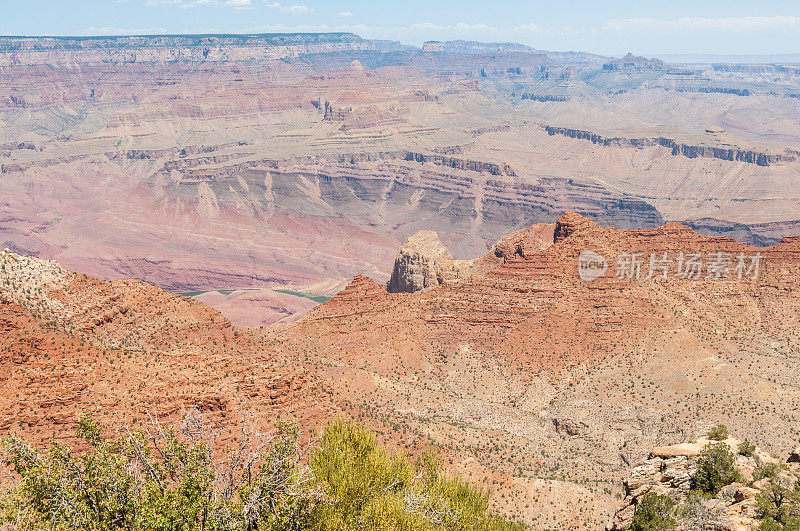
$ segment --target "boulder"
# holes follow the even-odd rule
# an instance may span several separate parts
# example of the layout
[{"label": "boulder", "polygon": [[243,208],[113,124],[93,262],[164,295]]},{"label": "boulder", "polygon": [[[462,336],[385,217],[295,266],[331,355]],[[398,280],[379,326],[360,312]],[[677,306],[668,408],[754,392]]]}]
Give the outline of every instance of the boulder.
[{"label": "boulder", "polygon": [[650,453],[650,457],[658,457],[666,459],[682,456],[687,457],[696,457],[700,455],[703,447],[700,443],[694,443],[686,442],[674,445],[657,447],[654,447]]},{"label": "boulder", "polygon": [[787,460],[788,463],[800,463],[800,447],[797,447],[791,452]]}]

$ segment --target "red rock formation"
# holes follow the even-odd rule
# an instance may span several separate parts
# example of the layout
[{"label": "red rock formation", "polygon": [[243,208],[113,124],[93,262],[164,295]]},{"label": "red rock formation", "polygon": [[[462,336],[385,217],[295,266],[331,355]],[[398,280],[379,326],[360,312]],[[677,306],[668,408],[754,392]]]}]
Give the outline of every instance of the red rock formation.
[{"label": "red rock formation", "polygon": [[556,222],[553,240],[554,243],[559,243],[574,233],[580,231],[597,228],[597,224],[593,222],[585,217],[573,212],[568,212],[559,217]]},{"label": "red rock formation", "polygon": [[145,419],[148,414],[173,421],[190,408],[198,408],[215,427],[222,429],[223,440],[236,435],[232,429],[244,408],[253,413],[262,427],[270,425],[278,415],[299,420],[309,430],[337,409],[327,398],[313,375],[302,365],[285,366],[274,359],[275,352],[252,332],[235,330],[218,312],[204,305],[138,281],[106,282],[66,271],[60,280],[40,283],[53,278],[52,265],[28,258],[25,269],[12,267],[23,258],[0,252],[2,267],[0,287],[0,342],[4,347],[0,401],[0,432],[18,431],[35,442],[49,439],[72,440],[77,420],[82,413],[91,413],[103,424],[117,430],[122,424]]},{"label": "red rock formation", "polygon": [[495,256],[506,259],[519,258],[523,258],[531,255],[536,252],[541,251],[552,245],[556,226],[552,224],[537,224],[530,227],[509,234],[500,239],[495,245],[493,249]]},{"label": "red rock formation", "polygon": [[[78,410],[124,411],[136,416],[153,409],[174,416],[196,404],[222,426],[228,425],[242,399],[268,419],[279,412],[310,425],[341,409],[381,427],[383,437],[400,442],[429,436],[452,457],[453,467],[514,484],[494,502],[510,514],[533,497],[555,488],[554,515],[558,522],[573,521],[575,502],[585,509],[579,522],[610,520],[616,500],[600,491],[580,491],[579,482],[612,481],[625,465],[659,440],[684,438],[686,428],[722,418],[744,435],[773,447],[788,439],[800,394],[774,377],[799,378],[796,367],[783,362],[799,346],[800,238],[787,238],[771,248],[757,249],[723,238],[703,237],[677,222],[644,231],[602,228],[583,216],[568,212],[553,227],[535,226],[502,238],[472,276],[413,293],[392,293],[366,276],[356,276],[344,290],[299,321],[278,329],[240,330],[206,306],[136,281],[103,282],[62,270],[55,264],[2,253],[0,334],[13,353],[3,361],[10,374],[0,405],[4,427],[20,426],[32,437],[46,437],[54,431],[66,438]],[[762,255],[759,276],[721,276],[678,277],[677,256],[700,253],[704,260],[717,253]],[[608,260],[608,271],[590,282],[580,280],[578,258],[587,248]],[[568,458],[576,483],[534,480]],[[675,259],[667,276],[647,274],[649,259],[665,253]],[[624,269],[634,255],[643,261],[640,276],[628,275]],[[526,520],[543,523],[540,504],[529,504]],[[753,423],[744,403],[765,412],[764,422]],[[518,468],[537,472],[519,477]]]}]

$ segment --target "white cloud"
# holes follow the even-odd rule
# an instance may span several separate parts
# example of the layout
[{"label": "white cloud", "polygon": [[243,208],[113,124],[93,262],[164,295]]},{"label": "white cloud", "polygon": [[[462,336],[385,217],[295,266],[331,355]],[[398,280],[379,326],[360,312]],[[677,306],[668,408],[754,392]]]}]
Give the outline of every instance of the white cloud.
[{"label": "white cloud", "polygon": [[349,17],[353,16],[353,13],[348,11],[343,11],[341,12],[340,12],[335,16],[340,17]]},{"label": "white cloud", "polygon": [[286,12],[294,14],[298,14],[307,13],[312,11],[312,9],[304,5],[291,5],[293,6],[279,8],[282,12]]},{"label": "white cloud", "polygon": [[454,25],[440,25],[429,22],[418,23],[412,24],[406,28],[398,28],[417,31],[437,31],[464,32],[472,32],[476,31],[485,32],[491,32],[498,31],[499,28],[489,26],[483,23],[471,24],[460,22]]},{"label": "white cloud", "polygon": [[166,34],[168,31],[164,28],[123,28],[111,26],[97,27],[93,26],[85,29],[82,33],[82,35],[91,36],[110,36],[133,35],[151,35]]},{"label": "white cloud", "polygon": [[[334,25],[324,24],[308,24],[288,25],[280,23],[276,24],[259,25],[240,30],[245,33],[274,32],[289,32],[293,33],[320,32],[347,32],[359,34],[363,37],[371,32],[386,30],[388,28],[373,27],[360,24],[354,25],[340,24]],[[393,28],[392,29],[397,30],[400,28]]]},{"label": "white cloud", "polygon": [[421,23],[416,23],[409,26],[410,29],[415,30],[440,30],[444,29],[444,26],[434,24],[430,22],[425,22]]},{"label": "white cloud", "polygon": [[521,24],[514,27],[514,31],[534,33],[539,33],[543,32],[543,28],[535,23],[529,23],[527,24]]},{"label": "white cloud", "polygon": [[202,6],[213,7],[232,7],[236,9],[244,9],[252,7],[252,0],[145,0],[145,6],[175,6],[184,9],[189,9]]},{"label": "white cloud", "polygon": [[265,5],[268,7],[276,9],[283,13],[296,14],[311,13],[313,9],[305,5],[296,4],[289,6],[285,6],[278,2],[267,2]]},{"label": "white cloud", "polygon": [[800,17],[790,16],[755,16],[751,17],[726,17],[714,18],[692,17],[683,17],[673,20],[669,20],[650,18],[635,18],[613,19],[607,20],[599,30],[606,32],[622,33],[633,32],[667,32],[672,33],[695,32],[706,32],[739,34],[790,31],[800,31]]},{"label": "white cloud", "polygon": [[494,31],[499,28],[489,26],[483,23],[471,24],[461,22],[452,27],[457,31]]}]

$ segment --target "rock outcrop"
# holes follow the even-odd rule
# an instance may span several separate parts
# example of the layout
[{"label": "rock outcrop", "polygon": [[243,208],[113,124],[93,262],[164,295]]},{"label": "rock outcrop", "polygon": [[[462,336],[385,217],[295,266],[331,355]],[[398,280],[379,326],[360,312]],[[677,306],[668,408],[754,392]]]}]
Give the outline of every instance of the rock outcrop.
[{"label": "rock outcrop", "polygon": [[536,252],[541,251],[553,244],[554,236],[556,229],[556,224],[546,224],[542,223],[531,226],[509,234],[500,239],[493,248],[493,252],[496,257],[506,260],[517,258],[525,258]]},{"label": "rock outcrop", "polygon": [[[633,468],[629,477],[624,481],[625,495],[622,507],[616,512],[613,523],[607,528],[614,531],[623,529],[632,521],[637,505],[646,493],[650,492],[668,497],[677,503],[687,504],[692,486],[692,479],[698,469],[698,461],[704,446],[718,443],[703,436],[696,441],[654,448],[645,462]],[[757,527],[760,515],[756,509],[756,496],[769,487],[769,480],[753,481],[756,470],[768,463],[777,464],[778,460],[757,449],[748,457],[737,452],[742,441],[730,437],[721,442],[728,445],[734,457],[734,466],[740,477],[740,482],[732,483],[724,487],[713,498],[694,501],[698,506],[694,512],[688,503],[684,520],[679,522],[679,529],[707,529],[731,531],[744,531]],[[798,479],[788,471],[782,471],[792,484]]]},{"label": "rock outcrop", "polygon": [[574,212],[565,212],[556,222],[553,240],[554,243],[559,243],[574,233],[581,230],[593,228],[597,228],[597,224],[585,217]]},{"label": "rock outcrop", "polygon": [[408,238],[405,243],[398,251],[391,277],[386,289],[392,293],[404,292],[411,293],[428,289],[448,282],[452,282],[467,277],[471,272],[473,265],[473,261],[454,260],[451,253],[441,242],[435,232],[423,230]]}]

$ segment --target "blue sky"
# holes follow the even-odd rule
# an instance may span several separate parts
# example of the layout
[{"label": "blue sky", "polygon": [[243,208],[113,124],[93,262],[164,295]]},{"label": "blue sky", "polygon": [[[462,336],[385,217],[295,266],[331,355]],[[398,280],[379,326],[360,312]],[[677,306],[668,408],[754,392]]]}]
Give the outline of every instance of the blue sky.
[{"label": "blue sky", "polygon": [[397,40],[410,44],[419,44],[426,40],[464,39],[490,41],[514,41],[549,50],[580,50],[620,56],[628,51],[647,55],[691,53],[722,54],[767,54],[800,53],[800,0],[731,0],[547,1],[531,0],[522,2],[505,0],[469,1],[404,0],[400,1],[335,0],[0,0],[0,35],[85,35],[159,33],[194,33],[320,31],[352,31],[365,37]]}]

